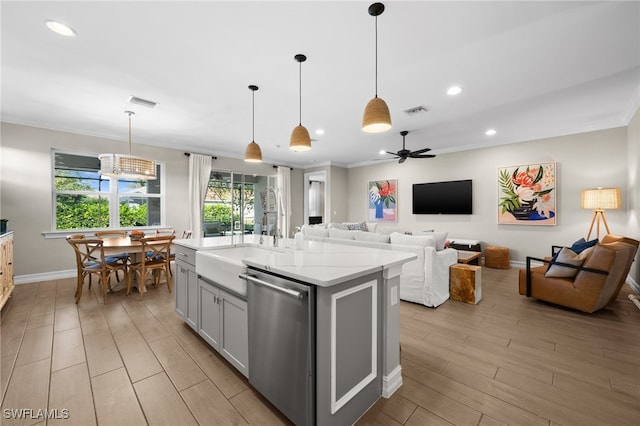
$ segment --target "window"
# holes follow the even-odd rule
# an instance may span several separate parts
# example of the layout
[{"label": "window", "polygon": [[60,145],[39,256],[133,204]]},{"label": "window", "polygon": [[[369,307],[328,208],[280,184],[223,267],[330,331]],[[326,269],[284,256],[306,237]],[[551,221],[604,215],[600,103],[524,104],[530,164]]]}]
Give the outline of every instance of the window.
[{"label": "window", "polygon": [[100,162],[96,155],[75,154],[54,151],[53,180],[54,230],[79,230],[109,228],[126,228],[144,226],[163,225],[164,187],[161,164],[157,164],[157,179],[152,181],[108,178],[99,175]]}]

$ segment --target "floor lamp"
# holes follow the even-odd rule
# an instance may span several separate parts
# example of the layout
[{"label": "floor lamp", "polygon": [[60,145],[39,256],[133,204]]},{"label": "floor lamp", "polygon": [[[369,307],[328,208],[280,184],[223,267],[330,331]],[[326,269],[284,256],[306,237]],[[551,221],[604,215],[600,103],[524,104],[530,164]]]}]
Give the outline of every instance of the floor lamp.
[{"label": "floor lamp", "polygon": [[586,189],[581,192],[581,207],[585,209],[589,209],[593,210],[593,215],[586,240],[588,241],[595,222],[596,226],[597,238],[600,239],[600,221],[603,221],[607,234],[610,233],[605,214],[605,209],[616,209],[620,208],[620,188],[596,188],[592,189]]}]

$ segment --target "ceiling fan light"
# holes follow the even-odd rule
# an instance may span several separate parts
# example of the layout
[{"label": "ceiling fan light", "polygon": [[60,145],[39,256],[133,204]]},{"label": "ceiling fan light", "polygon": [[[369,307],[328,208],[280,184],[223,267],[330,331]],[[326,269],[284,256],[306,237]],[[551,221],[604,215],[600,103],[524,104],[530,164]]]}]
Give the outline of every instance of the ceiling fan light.
[{"label": "ceiling fan light", "polygon": [[293,130],[291,135],[289,148],[293,151],[299,152],[311,150],[311,139],[308,131],[303,125],[297,125]]},{"label": "ceiling fan light", "polygon": [[258,144],[254,140],[248,144],[245,152],[245,156],[244,161],[249,162],[257,163],[262,162],[262,155],[261,150]]},{"label": "ceiling fan light", "polygon": [[362,121],[362,130],[368,133],[378,133],[386,131],[391,128],[391,119],[389,109],[386,103],[382,98],[376,97],[369,101],[365,108]]}]

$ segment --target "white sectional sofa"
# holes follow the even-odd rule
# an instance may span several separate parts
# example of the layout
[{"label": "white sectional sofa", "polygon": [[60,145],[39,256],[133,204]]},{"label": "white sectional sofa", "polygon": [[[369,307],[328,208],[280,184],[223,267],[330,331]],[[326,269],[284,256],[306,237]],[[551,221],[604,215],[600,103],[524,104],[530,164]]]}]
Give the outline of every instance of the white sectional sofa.
[{"label": "white sectional sofa", "polygon": [[449,267],[457,262],[457,250],[443,247],[447,233],[424,233],[420,235],[406,235],[395,231],[389,235],[375,232],[377,223],[366,224],[367,231],[360,230],[364,227],[362,223],[306,225],[300,229],[306,240],[321,241],[362,246],[415,253],[419,258],[403,265],[400,277],[400,296],[402,300],[418,303],[431,307],[436,307],[445,302],[449,297]]}]

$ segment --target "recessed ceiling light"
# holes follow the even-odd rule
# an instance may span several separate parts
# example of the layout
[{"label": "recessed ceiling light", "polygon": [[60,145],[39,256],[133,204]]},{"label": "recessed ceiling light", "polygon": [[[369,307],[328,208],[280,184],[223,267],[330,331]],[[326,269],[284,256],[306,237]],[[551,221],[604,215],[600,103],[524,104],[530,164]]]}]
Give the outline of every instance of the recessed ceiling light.
[{"label": "recessed ceiling light", "polygon": [[317,129],[315,132],[315,134],[320,135],[322,135],[326,132],[322,129]]},{"label": "recessed ceiling light", "polygon": [[488,129],[485,133],[485,135],[490,136],[492,136],[496,134],[497,133],[495,129]]},{"label": "recessed ceiling light", "polygon": [[61,35],[69,37],[75,37],[76,33],[74,29],[67,25],[57,21],[53,20],[46,20],[46,24],[49,29]]},{"label": "recessed ceiling light", "polygon": [[452,86],[447,90],[447,94],[451,96],[454,96],[460,94],[462,91],[461,87],[457,86]]},{"label": "recessed ceiling light", "polygon": [[381,150],[380,149],[379,154],[382,155],[386,154],[386,151],[385,150]]}]

